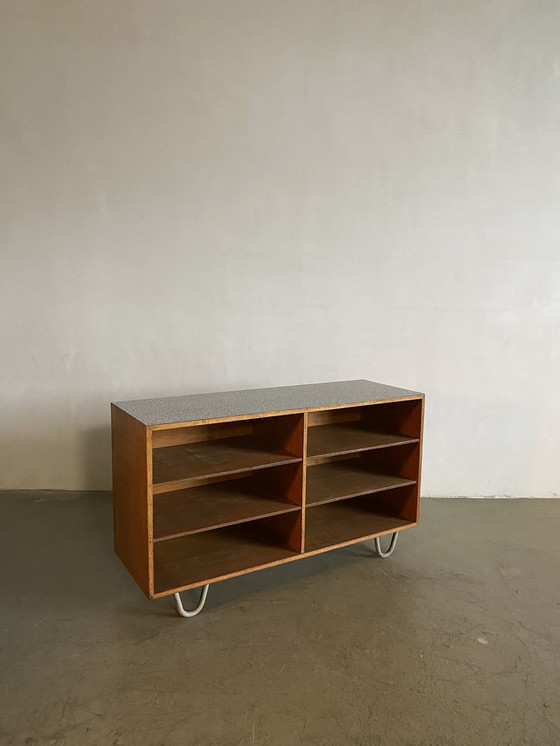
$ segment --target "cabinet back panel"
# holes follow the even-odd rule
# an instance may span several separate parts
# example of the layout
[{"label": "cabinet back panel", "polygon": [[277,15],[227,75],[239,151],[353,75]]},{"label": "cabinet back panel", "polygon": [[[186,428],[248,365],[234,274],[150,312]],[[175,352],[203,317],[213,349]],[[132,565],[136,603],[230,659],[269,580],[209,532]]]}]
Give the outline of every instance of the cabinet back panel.
[{"label": "cabinet back panel", "polygon": [[253,421],[236,422],[194,426],[165,430],[154,430],[152,436],[152,447],[156,448],[212,440],[249,435],[253,433]]},{"label": "cabinet back panel", "polygon": [[402,402],[380,404],[362,408],[362,419],[372,429],[381,432],[404,435],[420,438],[421,429],[422,401],[406,401]]},{"label": "cabinet back panel", "polygon": [[391,515],[397,515],[407,520],[413,521],[417,521],[417,503],[418,485],[410,485],[410,486],[395,489],[373,495],[371,499],[372,504],[379,508],[381,511]]},{"label": "cabinet back panel", "polygon": [[308,414],[308,426],[310,427],[331,424],[335,424],[360,420],[362,416],[362,407],[352,407],[354,408],[337,409],[333,410],[310,412]]},{"label": "cabinet back panel", "polygon": [[363,463],[373,470],[378,472],[415,480],[419,480],[419,469],[420,449],[419,444],[413,444],[362,453],[360,459]]}]

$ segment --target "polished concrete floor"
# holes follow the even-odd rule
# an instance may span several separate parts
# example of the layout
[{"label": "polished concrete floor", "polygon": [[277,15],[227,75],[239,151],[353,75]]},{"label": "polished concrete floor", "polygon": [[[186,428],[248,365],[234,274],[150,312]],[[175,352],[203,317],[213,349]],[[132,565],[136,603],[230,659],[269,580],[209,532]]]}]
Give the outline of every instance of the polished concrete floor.
[{"label": "polished concrete floor", "polygon": [[421,526],[403,533],[393,557],[377,560],[366,543],[213,585],[204,611],[194,619],[179,619],[169,598],[148,602],[112,553],[110,494],[4,493],[0,495],[1,564],[0,744],[23,744],[193,746],[278,745],[333,746],[560,745],[560,500],[424,500]]}]

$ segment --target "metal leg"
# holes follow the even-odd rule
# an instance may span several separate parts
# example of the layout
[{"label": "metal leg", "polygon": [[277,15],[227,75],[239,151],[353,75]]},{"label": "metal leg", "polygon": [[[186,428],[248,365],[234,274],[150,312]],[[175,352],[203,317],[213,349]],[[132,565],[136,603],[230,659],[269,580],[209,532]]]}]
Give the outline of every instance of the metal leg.
[{"label": "metal leg", "polygon": [[196,616],[200,612],[204,606],[208,592],[209,588],[209,583],[203,587],[201,595],[199,601],[198,605],[192,610],[185,610],[183,606],[181,598],[179,593],[174,594],[177,610],[179,614],[183,617],[188,618]]},{"label": "metal leg", "polygon": [[388,549],[384,552],[381,547],[380,537],[375,537],[374,540],[376,553],[382,558],[386,558],[390,556],[393,552],[395,548],[398,538],[399,532],[394,532],[391,536],[391,540]]}]

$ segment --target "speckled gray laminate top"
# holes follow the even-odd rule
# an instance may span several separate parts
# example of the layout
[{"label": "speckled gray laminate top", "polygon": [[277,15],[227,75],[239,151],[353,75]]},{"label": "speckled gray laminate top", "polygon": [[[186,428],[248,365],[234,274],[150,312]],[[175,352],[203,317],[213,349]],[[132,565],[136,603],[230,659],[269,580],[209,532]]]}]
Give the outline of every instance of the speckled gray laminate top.
[{"label": "speckled gray laminate top", "polygon": [[114,403],[120,408],[147,426],[212,419],[231,418],[275,412],[335,407],[341,405],[390,400],[422,396],[417,392],[366,380],[347,381],[311,384],[181,396],[123,401]]}]

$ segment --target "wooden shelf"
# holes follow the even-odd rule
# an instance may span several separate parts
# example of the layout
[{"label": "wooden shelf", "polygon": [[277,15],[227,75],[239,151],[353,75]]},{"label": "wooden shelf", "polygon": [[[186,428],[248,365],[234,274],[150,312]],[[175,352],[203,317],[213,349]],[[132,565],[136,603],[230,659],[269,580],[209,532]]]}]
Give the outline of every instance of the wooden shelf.
[{"label": "wooden shelf", "polygon": [[324,548],[337,546],[363,539],[379,534],[396,531],[416,525],[415,522],[393,515],[375,512],[375,498],[360,497],[315,507],[308,514],[306,520],[306,552],[313,552]]},{"label": "wooden shelf", "polygon": [[354,422],[350,423],[321,425],[309,428],[307,453],[308,461],[314,457],[343,455],[350,453],[418,442],[418,438],[406,436],[375,432]]},{"label": "wooden shelf", "polygon": [[154,493],[163,492],[186,486],[193,480],[206,477],[227,476],[236,473],[279,465],[300,462],[302,459],[291,454],[278,447],[272,446],[252,435],[219,440],[211,440],[153,449],[153,471]]},{"label": "wooden shelf", "polygon": [[234,526],[196,534],[154,544],[154,571],[155,593],[163,593],[174,589],[242,573],[280,562],[298,554],[282,541],[271,531],[265,528],[260,520]]},{"label": "wooden shelf", "polygon": [[356,458],[348,461],[339,461],[313,466],[307,470],[307,492],[306,503],[309,507],[339,500],[415,484],[415,480],[377,473],[364,467]]},{"label": "wooden shelf", "polygon": [[112,403],[114,549],[148,598],[160,597],[282,563],[298,560],[315,553],[414,526],[418,522],[424,395],[367,381],[350,381],[269,389]]},{"label": "wooden shelf", "polygon": [[250,477],[165,493],[154,498],[154,542],[179,536],[236,524],[251,520],[302,509],[298,505],[271,495],[271,488],[265,483],[257,482]]}]

